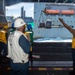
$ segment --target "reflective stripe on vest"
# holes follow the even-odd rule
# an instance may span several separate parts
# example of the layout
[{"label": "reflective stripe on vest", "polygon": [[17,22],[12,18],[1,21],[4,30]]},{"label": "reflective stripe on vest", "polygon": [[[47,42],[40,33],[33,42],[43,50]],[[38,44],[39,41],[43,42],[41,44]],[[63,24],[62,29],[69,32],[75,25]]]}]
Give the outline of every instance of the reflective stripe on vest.
[{"label": "reflective stripe on vest", "polygon": [[0,31],[0,41],[4,43],[6,43],[6,32],[4,31]]},{"label": "reflective stripe on vest", "polygon": [[75,48],[75,37],[73,37],[72,42],[72,48]]}]

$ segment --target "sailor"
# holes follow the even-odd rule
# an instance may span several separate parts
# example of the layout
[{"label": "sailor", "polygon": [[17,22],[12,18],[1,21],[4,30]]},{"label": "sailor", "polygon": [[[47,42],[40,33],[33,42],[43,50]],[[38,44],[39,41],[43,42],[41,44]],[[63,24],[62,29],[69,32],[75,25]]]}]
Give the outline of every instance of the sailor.
[{"label": "sailor", "polygon": [[66,28],[70,31],[73,36],[72,43],[72,53],[73,65],[73,71],[72,75],[75,75],[75,29],[73,29],[68,25],[64,22],[62,18],[59,18],[59,20],[64,26]]},{"label": "sailor", "polygon": [[31,63],[31,68],[33,64],[33,61],[32,53],[33,45],[33,32],[31,24],[29,24],[27,25],[27,29],[26,33],[28,34],[30,43],[31,44],[30,51],[29,59]]},{"label": "sailor", "polygon": [[24,31],[25,33],[25,28],[26,24],[23,19],[19,18],[17,18],[14,23],[14,26],[16,30],[11,33],[8,38],[8,53],[7,57],[10,58],[10,62],[11,66],[10,64],[11,68],[11,75],[28,75],[29,71],[28,73],[29,65],[29,57],[30,47],[30,43],[26,36],[25,37]]},{"label": "sailor", "polygon": [[6,24],[0,32],[0,61],[3,62],[6,57],[7,53],[7,44],[8,32],[8,26]]}]

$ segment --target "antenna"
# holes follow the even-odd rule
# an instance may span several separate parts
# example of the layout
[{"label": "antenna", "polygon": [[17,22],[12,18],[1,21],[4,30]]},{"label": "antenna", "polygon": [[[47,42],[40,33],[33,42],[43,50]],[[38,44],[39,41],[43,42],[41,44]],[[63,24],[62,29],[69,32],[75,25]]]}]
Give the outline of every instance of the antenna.
[{"label": "antenna", "polygon": [[40,2],[40,0],[37,1]]},{"label": "antenna", "polygon": [[57,3],[59,1],[57,0],[54,2]]},{"label": "antenna", "polygon": [[66,0],[62,3],[65,3],[69,0]]}]

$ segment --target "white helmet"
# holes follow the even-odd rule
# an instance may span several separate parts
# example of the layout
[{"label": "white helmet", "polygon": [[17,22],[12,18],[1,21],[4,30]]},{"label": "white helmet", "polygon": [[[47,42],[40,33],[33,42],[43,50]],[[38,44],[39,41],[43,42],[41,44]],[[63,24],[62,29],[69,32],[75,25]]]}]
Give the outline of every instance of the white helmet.
[{"label": "white helmet", "polygon": [[26,25],[26,24],[22,18],[17,18],[14,23],[14,27],[17,28],[24,26],[22,25]]}]

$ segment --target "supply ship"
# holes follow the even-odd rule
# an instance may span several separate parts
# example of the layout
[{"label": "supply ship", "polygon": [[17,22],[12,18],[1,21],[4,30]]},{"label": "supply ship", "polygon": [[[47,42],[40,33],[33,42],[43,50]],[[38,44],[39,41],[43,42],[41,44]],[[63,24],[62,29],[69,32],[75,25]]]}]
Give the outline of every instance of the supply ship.
[{"label": "supply ship", "polygon": [[[33,39],[32,50],[32,62],[30,60],[29,65],[29,69],[30,75],[61,75],[66,74],[64,75],[69,75],[69,72],[73,70],[72,65],[73,64],[71,51],[72,35],[67,29],[63,27],[63,26],[58,19],[59,17],[63,19],[70,27],[75,28],[75,17],[74,19],[75,15],[75,4],[71,3],[48,3],[44,2],[46,3],[34,3],[34,25],[35,23],[33,30],[34,36],[33,34],[34,41]],[[4,75],[7,74],[9,75],[10,69],[11,69],[9,65],[9,63],[4,63],[0,64],[0,75]],[[2,23],[7,23],[6,18],[5,21],[3,19]],[[4,16],[5,19],[4,11],[2,12]],[[32,65],[30,64],[32,63]]]},{"label": "supply ship", "polygon": [[[69,73],[72,69],[73,71],[72,64],[73,64],[71,51],[72,35],[62,24],[58,19],[58,18],[62,18],[66,24],[67,24],[72,28],[74,29],[75,27],[75,17],[74,19],[75,13],[75,4],[67,3],[38,3],[34,4],[34,18],[35,18],[34,20],[35,26],[33,30],[34,32],[34,37],[38,39],[36,39],[34,40],[33,53],[34,54],[40,57],[37,59],[37,58],[33,60],[37,60],[36,61],[34,61],[37,65],[35,66],[40,67],[40,65],[43,72],[43,68],[46,72],[46,74],[45,75],[48,73],[50,75],[50,73],[56,75],[60,75],[65,72],[65,75],[69,75]],[[56,71],[57,69],[58,73]],[[50,71],[53,70],[52,72]],[[37,62],[39,63],[36,63]]]}]

